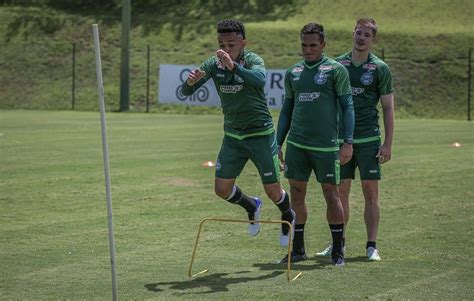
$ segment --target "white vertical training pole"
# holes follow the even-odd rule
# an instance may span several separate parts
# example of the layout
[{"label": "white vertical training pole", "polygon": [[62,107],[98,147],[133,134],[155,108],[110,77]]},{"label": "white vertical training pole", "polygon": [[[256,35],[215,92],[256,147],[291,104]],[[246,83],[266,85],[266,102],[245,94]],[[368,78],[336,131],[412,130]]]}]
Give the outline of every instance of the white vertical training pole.
[{"label": "white vertical training pole", "polygon": [[104,105],[104,92],[102,75],[101,60],[99,39],[98,26],[97,24],[93,24],[93,31],[95,55],[96,69],[98,89],[101,124],[102,136],[103,154],[104,170],[105,178],[106,194],[108,217],[109,244],[112,278],[112,285],[113,301],[118,300],[117,291],[117,280],[115,262],[115,249],[114,236],[113,221],[112,206],[109,171],[109,163],[108,146],[106,132],[105,103]]}]

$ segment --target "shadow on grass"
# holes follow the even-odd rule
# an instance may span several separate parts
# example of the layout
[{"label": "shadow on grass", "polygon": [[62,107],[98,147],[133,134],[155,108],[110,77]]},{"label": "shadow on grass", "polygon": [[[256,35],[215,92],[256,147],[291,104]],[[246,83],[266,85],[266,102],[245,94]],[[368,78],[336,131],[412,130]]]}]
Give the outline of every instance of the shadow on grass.
[{"label": "shadow on grass", "polygon": [[[193,292],[193,294],[206,294],[229,291],[228,285],[268,279],[280,276],[285,272],[281,271],[273,271],[272,273],[255,277],[242,276],[238,277],[231,276],[238,274],[250,273],[250,271],[240,271],[242,272],[230,273],[218,273],[207,275],[202,277],[190,278],[190,280],[182,281],[176,281],[152,283],[143,285],[150,291],[157,292],[162,292],[166,289],[162,287],[167,287],[171,290],[183,291],[193,289],[204,288],[208,288],[209,290],[202,292]],[[187,294],[182,292],[179,294]]]}]

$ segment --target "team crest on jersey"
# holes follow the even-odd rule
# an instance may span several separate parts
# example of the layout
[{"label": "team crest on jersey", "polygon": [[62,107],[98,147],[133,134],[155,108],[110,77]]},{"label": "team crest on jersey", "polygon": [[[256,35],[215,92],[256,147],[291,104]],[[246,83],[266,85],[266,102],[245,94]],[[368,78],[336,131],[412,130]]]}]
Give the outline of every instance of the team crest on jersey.
[{"label": "team crest on jersey", "polygon": [[319,85],[321,85],[325,84],[327,80],[327,76],[326,74],[321,72],[322,73],[317,73],[314,77],[314,82]]},{"label": "team crest on jersey", "polygon": [[243,83],[244,81],[239,75],[235,74],[234,75],[235,82],[236,81],[239,83]]},{"label": "team crest on jersey", "polygon": [[330,65],[323,65],[318,68],[320,71],[328,71],[334,69],[334,67]]},{"label": "team crest on jersey", "polygon": [[293,68],[291,72],[294,73],[298,73],[303,71],[305,69],[301,66],[297,66]]},{"label": "team crest on jersey", "polygon": [[364,64],[363,67],[363,69],[374,70],[376,70],[377,66],[376,64]]},{"label": "team crest on jersey", "polygon": [[351,61],[349,60],[341,60],[339,63],[345,66],[350,66],[351,65]]},{"label": "team crest on jersey", "polygon": [[374,78],[372,73],[371,72],[367,72],[363,74],[362,75],[360,79],[361,83],[366,86],[371,84],[372,83]]}]

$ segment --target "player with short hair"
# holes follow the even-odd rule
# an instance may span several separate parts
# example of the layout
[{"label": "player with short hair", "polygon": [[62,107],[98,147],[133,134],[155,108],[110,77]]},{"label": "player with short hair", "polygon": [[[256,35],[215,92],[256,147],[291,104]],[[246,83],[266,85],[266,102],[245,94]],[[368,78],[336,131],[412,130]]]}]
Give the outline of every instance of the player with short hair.
[{"label": "player with short hair", "polygon": [[[381,260],[376,245],[378,227],[380,216],[378,186],[378,182],[381,178],[381,165],[391,160],[394,125],[394,101],[392,83],[392,76],[388,65],[370,51],[372,46],[376,39],[377,25],[375,20],[367,18],[357,20],[353,33],[353,47],[351,51],[336,58],[348,71],[350,75],[354,105],[355,117],[353,156],[349,163],[341,167],[341,183],[339,187],[341,199],[344,209],[346,226],[350,218],[349,203],[349,197],[352,180],[355,176],[355,170],[359,168],[362,190],[365,201],[364,217],[367,233],[366,254],[369,260]],[[379,116],[377,106],[380,101],[382,108],[385,134],[383,145],[381,141],[381,136],[379,124]],[[317,255],[330,255],[332,245]]]},{"label": "player with short hair", "polygon": [[[334,265],[341,266],[345,264],[342,247],[342,240],[344,228],[344,214],[338,191],[340,165],[349,161],[352,154],[352,140],[354,124],[354,117],[350,84],[347,70],[340,64],[326,56],[323,51],[325,47],[325,35],[323,26],[316,23],[308,23],[301,30],[301,46],[304,59],[290,67],[287,71],[285,77],[285,100],[279,118],[277,133],[277,140],[280,151],[280,158],[282,159],[281,147],[288,133],[285,162],[285,176],[289,179],[292,207],[296,214],[295,237],[293,243],[292,258],[293,262],[307,259],[304,243],[304,229],[307,217],[307,210],[305,200],[308,180],[313,170],[316,175],[316,179],[320,183],[327,206],[327,219],[333,240],[332,261]],[[338,121],[339,107],[342,107],[342,119],[344,126],[343,135],[345,142],[340,149],[338,141]],[[287,262],[286,257],[279,262]]]},{"label": "player with short hair", "polygon": [[[279,183],[280,175],[278,157],[278,152],[272,118],[266,103],[264,89],[266,77],[266,71],[263,59],[256,54],[245,49],[246,43],[246,35],[244,26],[241,22],[229,19],[217,22],[217,34],[219,49],[198,68],[192,71],[182,85],[182,95],[191,95],[208,80],[212,78],[216,86],[224,116],[224,136],[219,154],[216,162],[215,181],[215,194],[231,203],[241,205],[247,212],[249,220],[256,220],[249,224],[248,231],[250,235],[255,236],[260,232],[260,219],[261,199],[246,195],[235,183],[236,179],[240,174],[249,159],[254,163],[258,170],[266,194],[278,207],[281,212],[281,219],[294,224],[295,213],[290,207],[289,195],[282,188]],[[289,238],[289,228],[287,224],[282,224],[280,239],[280,246],[287,246]]]}]

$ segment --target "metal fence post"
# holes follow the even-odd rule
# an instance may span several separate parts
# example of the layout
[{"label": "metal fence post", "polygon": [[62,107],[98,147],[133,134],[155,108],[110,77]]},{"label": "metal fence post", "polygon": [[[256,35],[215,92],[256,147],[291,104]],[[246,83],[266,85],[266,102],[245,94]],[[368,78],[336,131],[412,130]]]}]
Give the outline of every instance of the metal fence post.
[{"label": "metal fence post", "polygon": [[72,54],[72,92],[71,90],[72,97],[71,102],[72,100],[72,110],[76,109],[75,108],[75,77],[76,59],[76,45],[77,44],[73,43]]},{"label": "metal fence post", "polygon": [[147,45],[147,75],[146,92],[146,111],[148,114],[149,110],[149,97],[150,79],[149,80],[150,72],[150,45]]},{"label": "metal fence post", "polygon": [[471,68],[472,48],[469,48],[468,57],[468,84],[467,111],[467,120],[470,121],[471,121],[471,95],[472,83]]}]

